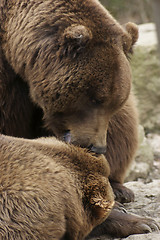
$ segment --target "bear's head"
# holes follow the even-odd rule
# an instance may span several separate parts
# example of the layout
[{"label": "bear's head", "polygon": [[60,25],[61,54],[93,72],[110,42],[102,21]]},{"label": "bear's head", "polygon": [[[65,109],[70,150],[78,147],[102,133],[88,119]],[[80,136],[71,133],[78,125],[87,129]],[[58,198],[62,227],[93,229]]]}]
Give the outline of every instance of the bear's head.
[{"label": "bear's head", "polygon": [[29,85],[31,98],[35,103],[43,109],[44,115],[45,125],[59,138],[83,147],[88,147],[96,152],[103,153],[106,148],[106,137],[109,121],[112,115],[122,107],[126,101],[130,93],[131,85],[131,73],[128,58],[128,54],[132,52],[132,48],[138,37],[138,31],[136,26],[129,22],[124,29],[116,22],[106,9],[103,8],[97,0],[90,0],[62,1],[42,1],[38,0],[35,4],[32,0],[26,6],[18,5],[16,12],[12,17],[13,9],[11,13],[9,22],[5,24],[4,28],[7,33],[3,46],[6,52],[6,58],[16,73],[20,75]]},{"label": "bear's head", "polygon": [[[58,56],[61,64],[65,64],[59,70],[56,86],[51,94],[52,98],[48,96],[47,103],[42,104],[46,124],[58,137],[74,144],[89,148],[93,151],[100,153],[104,153],[106,150],[106,137],[109,121],[112,115],[122,107],[126,101],[130,93],[131,85],[131,73],[128,58],[128,54],[132,51],[132,47],[135,42],[137,31],[137,27],[129,22],[126,26],[127,31],[120,34],[116,28],[118,26],[111,26],[111,33],[102,38],[94,38],[94,31],[82,25],[72,25],[66,28],[63,34],[62,43],[58,52]],[[42,95],[41,99],[45,100]]]}]

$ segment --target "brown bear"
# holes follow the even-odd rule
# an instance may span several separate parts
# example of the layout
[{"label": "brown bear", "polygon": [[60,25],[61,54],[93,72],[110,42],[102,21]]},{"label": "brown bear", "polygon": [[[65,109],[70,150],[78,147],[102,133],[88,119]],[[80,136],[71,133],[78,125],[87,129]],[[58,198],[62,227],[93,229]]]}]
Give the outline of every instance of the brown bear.
[{"label": "brown bear", "polygon": [[[60,139],[89,149],[96,153],[104,153],[110,165],[110,174],[109,178],[117,200],[121,202],[128,202],[134,200],[134,193],[122,185],[128,168],[137,149],[137,114],[131,90],[131,73],[128,58],[128,54],[132,52],[132,48],[138,37],[137,27],[129,22],[124,30],[119,24],[97,0],[0,0],[0,133],[19,137],[32,138],[42,136],[55,135]],[[133,233],[142,233],[149,228],[150,221],[133,217],[119,210],[114,209],[111,214],[112,221],[106,220],[102,228],[106,232],[110,232],[120,236],[126,236]]]},{"label": "brown bear", "polygon": [[[138,33],[136,26],[130,23],[126,25],[125,31],[100,4],[97,0],[61,0],[55,1],[51,0],[23,1],[2,0],[1,4],[0,21],[0,100],[0,132],[9,135],[31,138],[51,134],[77,145],[89,148],[92,152],[105,153],[111,168],[110,181],[118,201],[127,202],[134,200],[134,193],[122,186],[126,172],[133,158],[137,145],[137,115],[131,91],[131,72],[127,57],[137,39]],[[45,128],[50,132],[41,131],[42,117],[45,122]]]},{"label": "brown bear", "polygon": [[79,240],[84,239],[91,230],[97,225],[104,221],[109,214],[114,204],[113,192],[108,179],[109,173],[109,165],[103,155],[97,157],[89,153],[84,149],[73,146],[57,140],[53,137],[51,138],[32,140],[23,139],[0,135],[0,200],[0,240],[12,239],[16,240],[29,239],[41,240],[60,239],[68,239]]}]

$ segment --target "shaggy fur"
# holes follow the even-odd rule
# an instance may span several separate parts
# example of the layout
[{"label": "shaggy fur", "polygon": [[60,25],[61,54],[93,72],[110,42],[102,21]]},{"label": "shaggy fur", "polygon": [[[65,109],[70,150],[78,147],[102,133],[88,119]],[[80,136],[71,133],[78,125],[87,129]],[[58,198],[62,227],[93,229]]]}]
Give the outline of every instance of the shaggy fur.
[{"label": "shaggy fur", "polygon": [[[123,202],[128,202],[134,200],[134,194],[122,185],[127,170],[132,160],[137,147],[137,115],[131,89],[131,73],[127,55],[132,52],[132,48],[138,37],[137,27],[129,22],[124,29],[116,22],[106,9],[105,10],[97,0],[0,0],[0,132],[9,135],[30,138],[41,136],[54,135],[63,140],[87,148],[96,153],[105,153],[111,169],[109,178],[117,200]],[[112,219],[105,222],[102,228],[106,232],[114,232],[120,236],[124,236],[134,233],[144,232],[144,227],[151,224],[147,221],[136,219],[137,227],[127,213],[124,217],[123,211],[116,215],[113,210],[111,215]],[[126,229],[126,218],[129,223]]]},{"label": "shaggy fur", "polygon": [[0,239],[4,240],[11,239],[17,240],[28,239],[46,240],[55,239],[83,239],[93,228],[104,220],[109,214],[114,202],[113,194],[108,180],[109,172],[109,167],[106,160],[103,156],[96,157],[88,153],[83,149],[69,145],[59,141],[54,138],[33,140],[21,139],[0,135],[0,157],[1,161],[0,176]]},{"label": "shaggy fur", "polygon": [[42,138],[34,140],[30,140],[0,135],[0,220],[0,239],[5,240],[40,240],[61,239],[65,240],[69,239],[78,240],[84,239],[91,231],[94,227],[104,221],[104,223],[96,228],[88,237],[95,236],[99,236],[107,233],[111,235],[124,237],[132,234],[145,233],[154,229],[158,229],[158,225],[151,219],[142,218],[126,213],[121,205],[115,205],[110,215],[109,215],[114,203],[113,193],[108,178],[110,171],[109,166],[103,155],[95,156],[87,152],[87,150],[66,144],[53,137],[49,138]]},{"label": "shaggy fur", "polygon": [[138,35],[136,25],[128,23],[125,31],[100,4],[97,0],[59,0],[55,1],[51,0],[44,1],[40,0],[34,1],[16,0],[18,1],[2,0],[1,5],[0,20],[1,24],[0,65],[0,132],[9,135],[31,138],[48,135],[42,127],[42,117],[44,113],[45,127],[53,134],[62,139],[67,131],[70,131],[71,143],[90,148],[93,152],[105,153],[111,168],[110,180],[118,200],[122,202],[134,200],[133,193],[122,186],[126,172],[133,158],[137,145],[137,116],[131,91],[131,74],[127,57],[137,39]]}]

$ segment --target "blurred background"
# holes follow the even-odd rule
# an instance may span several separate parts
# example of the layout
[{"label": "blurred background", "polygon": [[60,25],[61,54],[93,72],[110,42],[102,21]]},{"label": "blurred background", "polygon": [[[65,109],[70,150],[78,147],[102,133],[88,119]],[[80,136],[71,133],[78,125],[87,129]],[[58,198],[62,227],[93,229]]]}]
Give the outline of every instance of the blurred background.
[{"label": "blurred background", "polygon": [[[136,45],[134,50],[134,54],[131,58],[131,63],[133,75],[133,89],[137,97],[138,101],[138,106],[140,118],[140,122],[143,126],[146,134],[153,133],[160,134],[160,48],[158,43],[160,42],[160,0],[99,0],[120,23],[124,24],[130,21],[138,24],[139,32],[139,39]],[[159,41],[157,40],[159,35]]]},{"label": "blurred background", "polygon": [[125,23],[126,21],[131,20],[138,24],[146,23],[152,21],[153,17],[152,11],[150,10],[153,10],[155,3],[157,9],[159,5],[159,0],[129,0],[131,1],[125,0],[100,0],[101,3],[117,18],[118,18],[121,23]]},{"label": "blurred background", "polygon": [[151,0],[129,0],[131,1],[125,0],[101,0],[101,3],[111,12],[114,17],[118,19],[122,24],[127,22],[128,21],[132,21],[138,24],[140,24],[150,22],[152,21],[151,4]]}]

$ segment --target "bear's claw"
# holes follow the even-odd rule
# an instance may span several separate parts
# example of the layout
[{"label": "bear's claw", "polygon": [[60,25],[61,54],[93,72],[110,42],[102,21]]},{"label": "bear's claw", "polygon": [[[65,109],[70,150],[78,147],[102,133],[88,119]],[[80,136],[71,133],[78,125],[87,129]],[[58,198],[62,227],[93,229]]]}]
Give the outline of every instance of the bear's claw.
[{"label": "bear's claw", "polygon": [[111,182],[111,184],[113,191],[115,195],[115,200],[121,203],[124,203],[133,202],[135,197],[133,191],[119,183]]},{"label": "bear's claw", "polygon": [[148,218],[141,217],[134,214],[129,213],[126,211],[124,211],[124,207],[122,207],[122,205],[118,203],[116,203],[108,218],[100,225],[95,228],[87,238],[88,239],[92,237],[98,237],[102,235],[110,235],[108,236],[123,238],[133,234],[140,234],[149,233],[155,231],[159,231],[160,227],[158,223],[152,219]]}]

